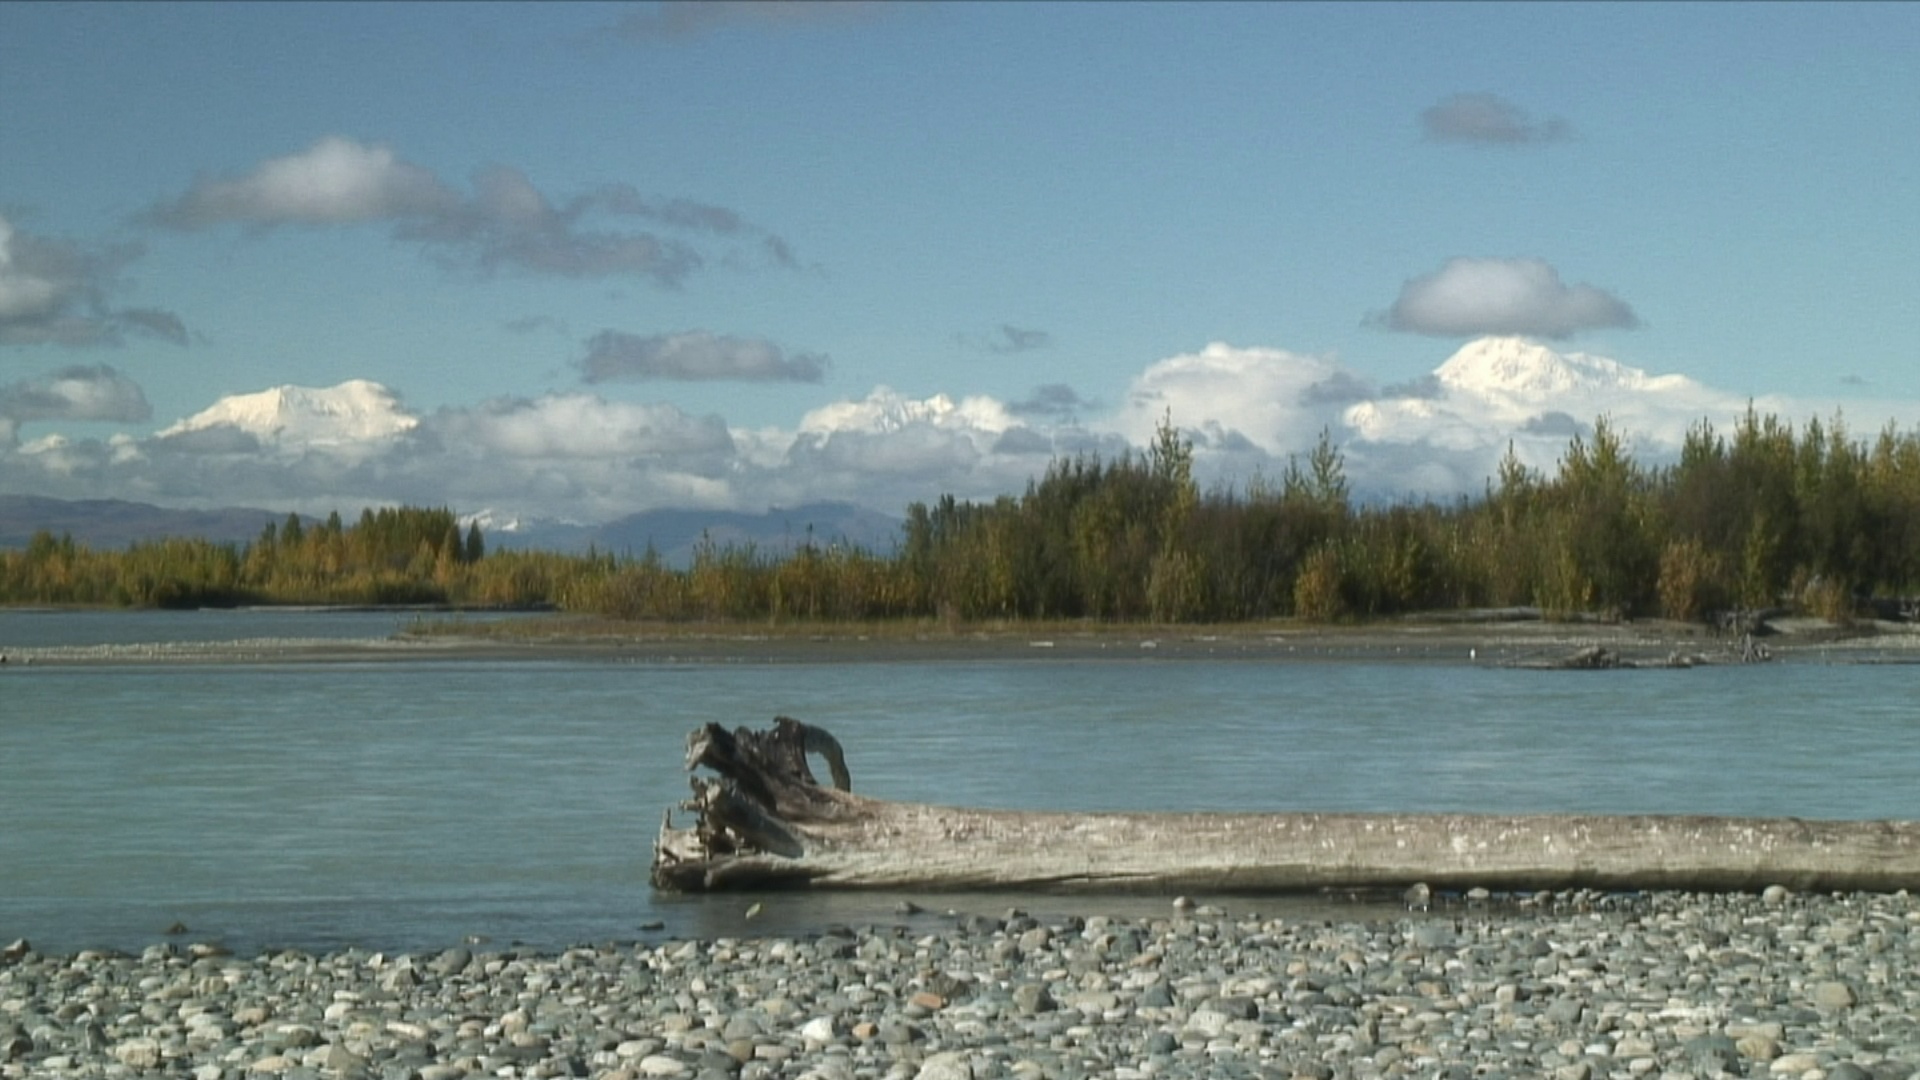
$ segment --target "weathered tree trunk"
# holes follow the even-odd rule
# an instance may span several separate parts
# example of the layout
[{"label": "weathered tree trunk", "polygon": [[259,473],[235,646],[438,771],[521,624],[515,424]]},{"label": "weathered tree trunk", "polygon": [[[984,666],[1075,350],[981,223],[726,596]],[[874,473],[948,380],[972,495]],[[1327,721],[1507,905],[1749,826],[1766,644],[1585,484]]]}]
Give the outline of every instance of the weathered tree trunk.
[{"label": "weathered tree trunk", "polygon": [[[1340,888],[1397,888],[1423,882],[1434,888],[1756,890],[1775,883],[1797,889],[1886,891],[1920,887],[1920,823],[1670,816],[1249,813],[1071,813],[980,810],[874,800],[852,793],[838,744],[822,730],[781,716],[767,732],[706,726],[689,736],[688,768],[709,767],[719,778],[693,777],[694,797],[682,806],[699,819],[692,829],[674,829],[669,815],[658,836],[651,878],[661,890],[696,891],[788,885],[843,888],[984,889],[1157,889],[1224,892],[1277,892]],[[807,766],[809,750],[828,759],[836,786],[822,787]]]}]

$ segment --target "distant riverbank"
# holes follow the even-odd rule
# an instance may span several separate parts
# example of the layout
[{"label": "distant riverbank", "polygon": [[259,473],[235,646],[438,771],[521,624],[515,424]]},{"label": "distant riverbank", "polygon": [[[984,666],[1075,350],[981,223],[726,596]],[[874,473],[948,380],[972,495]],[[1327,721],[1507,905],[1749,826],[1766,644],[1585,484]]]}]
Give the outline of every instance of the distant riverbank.
[{"label": "distant riverbank", "polygon": [[810,663],[1072,659],[1434,662],[1494,665],[1547,663],[1597,646],[1630,663],[1660,663],[1676,658],[1703,664],[1736,663],[1756,655],[1783,661],[1846,662],[1920,662],[1920,629],[1903,623],[1861,621],[1844,627],[1816,619],[1779,619],[1751,639],[1702,626],[1661,620],[1616,623],[1547,621],[1521,613],[1449,613],[1360,624],[1322,624],[1289,620],[1223,625],[1170,625],[1062,622],[946,623],[928,620],[857,623],[626,622],[589,617],[412,612],[393,635],[363,638],[275,636],[214,641],[164,641],[48,646],[22,636],[0,645],[7,664],[289,662],[302,663],[555,658],[653,663]]}]

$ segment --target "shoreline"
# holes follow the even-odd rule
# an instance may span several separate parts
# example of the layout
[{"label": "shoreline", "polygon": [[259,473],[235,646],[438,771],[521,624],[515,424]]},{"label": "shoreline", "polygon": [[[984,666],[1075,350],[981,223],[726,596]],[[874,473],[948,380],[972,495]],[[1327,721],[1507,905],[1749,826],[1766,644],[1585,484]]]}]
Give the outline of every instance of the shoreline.
[{"label": "shoreline", "polygon": [[[496,618],[466,624],[457,615],[385,638],[278,638],[49,646],[10,644],[0,647],[0,671],[7,667],[166,663],[310,663],[450,661],[558,661],[681,664],[743,664],[909,662],[1133,661],[1403,662],[1515,667],[1549,664],[1584,649],[1603,648],[1627,663],[1661,667],[1671,658],[1701,665],[1740,663],[1744,638],[1700,626],[1653,620],[1634,623],[1550,622],[1534,619],[1477,619],[1467,614],[1352,625],[1330,625],[1278,620],[1269,623],[1210,626],[1067,623],[999,624],[949,628],[931,624],[626,624],[584,617],[529,616],[530,626]],[[1846,628],[1812,619],[1782,619],[1771,633],[1753,638],[1777,662],[1920,663],[1920,626],[1862,622]]]},{"label": "shoreline", "polygon": [[1171,904],[1150,915],[1033,915],[1019,908],[951,918],[938,927],[870,925],[783,936],[748,935],[523,951],[480,943],[418,953],[268,951],[241,957],[207,946],[159,944],[134,955],[87,951],[59,957],[0,945],[0,1078],[117,1076],[153,1071],[217,1080],[264,1076],[454,1080],[462,1076],[866,1080],[1091,1080],[1228,1076],[1363,1080],[1391,1077],[1552,1076],[1555,1080],[1733,1075],[1862,1080],[1904,1080],[1920,1070],[1920,906],[1907,894],[1796,895],[1772,890],[1765,894],[1571,894],[1511,907],[1404,912],[1367,920],[1272,917],[1250,910]]}]

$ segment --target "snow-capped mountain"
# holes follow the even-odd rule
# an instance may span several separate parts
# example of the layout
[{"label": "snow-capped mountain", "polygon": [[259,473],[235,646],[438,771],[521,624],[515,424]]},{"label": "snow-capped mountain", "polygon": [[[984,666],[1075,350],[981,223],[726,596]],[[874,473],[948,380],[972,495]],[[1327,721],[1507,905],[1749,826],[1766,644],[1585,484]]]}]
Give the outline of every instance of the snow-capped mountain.
[{"label": "snow-capped mountain", "polygon": [[287,448],[336,447],[387,439],[415,428],[420,420],[405,410],[396,394],[380,383],[355,379],[325,389],[285,385],[254,393],[223,397],[208,408],[157,433],[161,438],[219,427],[231,427],[255,436],[263,445]]},{"label": "snow-capped mountain", "polygon": [[1655,376],[1608,358],[1581,353],[1560,353],[1522,337],[1487,337],[1466,344],[1435,370],[1434,375],[1446,390],[1482,398],[1541,405],[1610,392],[1664,393],[1694,390],[1699,385],[1682,375]]},{"label": "snow-capped mountain", "polygon": [[1656,444],[1677,445],[1688,424],[1703,416],[1722,417],[1736,413],[1742,402],[1681,375],[1654,375],[1605,357],[1581,353],[1561,353],[1522,337],[1488,337],[1469,342],[1433,371],[1433,393],[1404,397],[1384,397],[1350,406],[1342,419],[1363,441],[1427,445],[1456,450],[1504,446],[1517,437],[1534,436],[1544,441],[1540,456],[1550,461],[1548,449],[1600,415],[1610,416]]},{"label": "snow-capped mountain", "polygon": [[939,393],[925,399],[910,399],[883,385],[874,389],[865,399],[840,401],[805,413],[799,426],[801,433],[826,434],[841,431],[884,433],[896,432],[918,424],[941,428],[963,428],[991,432],[1003,431],[1014,423],[1003,403],[987,397],[969,396],[957,401],[947,394]]}]

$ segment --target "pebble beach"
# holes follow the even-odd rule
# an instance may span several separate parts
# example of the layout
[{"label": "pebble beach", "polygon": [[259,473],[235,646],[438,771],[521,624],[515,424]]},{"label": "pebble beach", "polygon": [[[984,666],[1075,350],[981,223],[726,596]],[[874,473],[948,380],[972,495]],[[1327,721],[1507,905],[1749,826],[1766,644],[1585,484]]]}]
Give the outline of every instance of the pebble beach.
[{"label": "pebble beach", "polygon": [[1898,1080],[1920,1075],[1920,905],[1906,894],[1795,895],[1775,887],[1763,895],[1557,894],[1451,901],[1372,920],[1281,918],[1177,901],[1155,916],[1043,916],[986,907],[912,925],[833,926],[800,935],[590,945],[535,953],[481,943],[424,953],[270,951],[237,956],[211,944],[158,943],[135,955],[97,951],[42,956],[25,940],[0,948],[0,1076],[453,1080],[460,1077],[658,1077],[949,1080],[953,1078],[1342,1077],[1775,1077]]}]

